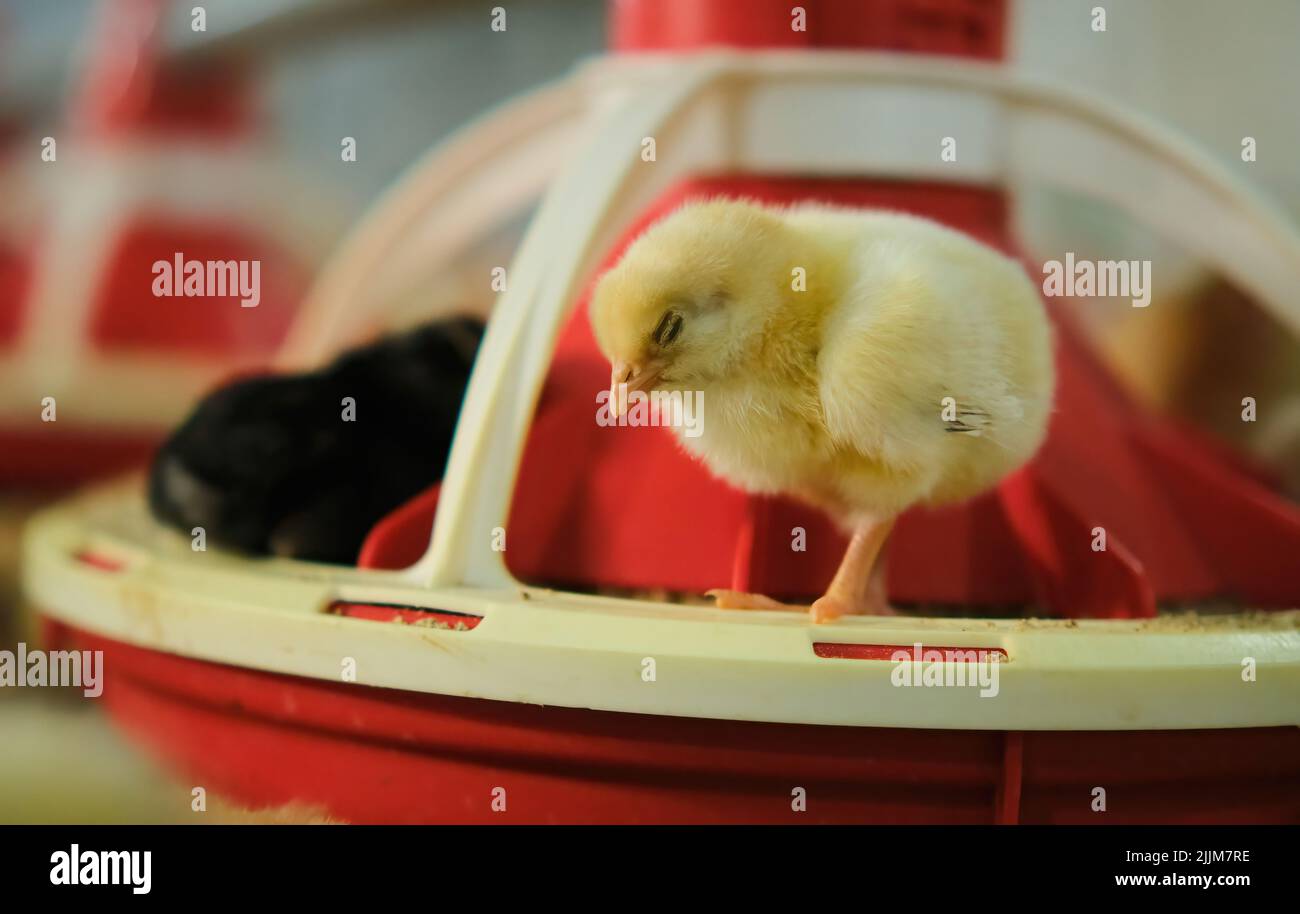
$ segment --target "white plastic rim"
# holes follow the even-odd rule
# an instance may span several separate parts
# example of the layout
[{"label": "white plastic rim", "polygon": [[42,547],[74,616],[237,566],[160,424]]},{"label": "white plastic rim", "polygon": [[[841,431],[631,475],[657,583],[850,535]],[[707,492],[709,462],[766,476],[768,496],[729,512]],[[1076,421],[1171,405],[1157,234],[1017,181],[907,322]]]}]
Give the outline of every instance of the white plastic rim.
[{"label": "white plastic rim", "polygon": [[[858,726],[983,730],[1145,730],[1300,725],[1300,611],[1194,620],[1176,617],[1137,621],[947,619],[903,617],[848,617],[832,625],[812,626],[803,612],[743,612],[555,592],[537,588],[425,587],[390,572],[192,551],[189,537],[162,529],[149,518],[136,483],[93,492],[37,516],[25,537],[23,569],[26,594],[44,613],[76,628],[155,650],[258,670],[339,682],[346,664],[361,686],[544,705],[702,718]],[[977,686],[911,687],[896,685],[894,662],[817,657],[818,643],[1002,649],[994,693]],[[403,605],[481,615],[472,631],[454,631],[341,617],[326,612],[334,600]],[[111,571],[77,559],[83,549],[123,565]],[[1254,660],[1255,680],[1243,680],[1243,657]]]},{"label": "white plastic rim", "polygon": [[[1296,308],[1281,292],[1300,275],[1300,244],[1275,215],[1213,166],[1155,129],[1076,95],[1027,84],[980,65],[864,54],[745,54],[609,62],[587,71],[600,121],[548,192],[522,244],[478,359],[447,473],[430,553],[410,570],[387,572],[191,551],[189,539],[153,524],[135,485],[100,490],[38,516],[25,539],[24,583],[37,606],[70,625],[145,647],[256,669],[337,681],[344,659],[354,660],[360,684],[459,696],[676,716],[862,726],[1012,730],[1163,729],[1300,725],[1300,611],[1133,621],[1019,620],[853,617],[816,627],[800,612],[740,612],[547,591],[514,582],[489,544],[491,527],[504,524],[519,455],[556,335],[583,277],[619,229],[669,184],[690,173],[715,170],[938,176],[983,183],[1052,177],[1053,166],[1021,147],[1047,119],[1063,118],[1084,142],[1111,146],[1161,174],[1161,202],[1177,212],[1161,215],[1113,188],[1114,174],[1097,190],[1199,251],[1213,225],[1233,227],[1204,257],[1235,277],[1244,256],[1257,272],[1244,285],[1293,327]],[[970,144],[960,166],[938,172],[938,138],[919,128],[871,153],[807,132],[845,122],[861,141],[851,91],[887,93],[861,109],[882,112],[920,91],[934,115],[979,103],[979,118],[998,118],[1001,140]],[[913,688],[896,685],[893,662],[818,657],[812,646],[821,643],[985,648],[1006,651],[994,696],[972,687]],[[457,632],[338,617],[326,611],[335,600],[395,604],[481,615],[473,631]],[[756,124],[773,106],[798,109],[799,130],[782,134]],[[908,142],[920,143],[936,162],[908,170]],[[1219,219],[1201,227],[1178,217],[1221,206]],[[87,550],[122,563],[119,569],[99,568],[76,557]],[[638,155],[645,136],[657,139],[658,162],[642,163]],[[1066,184],[1100,179],[1083,165]],[[824,92],[828,104],[819,117],[807,111]],[[1255,662],[1255,680],[1241,678],[1247,656]],[[1073,145],[1074,157],[1097,151]]]}]

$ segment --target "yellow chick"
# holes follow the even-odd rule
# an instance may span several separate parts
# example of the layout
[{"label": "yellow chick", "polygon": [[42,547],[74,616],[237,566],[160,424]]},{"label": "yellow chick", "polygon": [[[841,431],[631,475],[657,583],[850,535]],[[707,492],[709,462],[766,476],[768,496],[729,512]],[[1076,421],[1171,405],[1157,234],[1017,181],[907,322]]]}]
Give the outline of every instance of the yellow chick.
[{"label": "yellow chick", "polygon": [[[590,306],[597,345],[612,364],[610,404],[616,416],[630,391],[694,390],[703,402],[702,420],[692,437],[678,432],[679,442],[724,480],[748,492],[792,495],[825,510],[850,535],[850,543],[828,590],[809,607],[813,621],[827,621],[848,613],[888,613],[878,560],[897,514],[916,503],[940,504],[963,500],[986,490],[1032,457],[1044,436],[1054,385],[1050,328],[1038,291],[1016,262],[968,237],[925,219],[894,213],[812,205],[772,208],[746,201],[716,200],[684,206],[647,229],[598,282]],[[775,608],[784,606],[762,595],[714,590],[718,607]]]}]

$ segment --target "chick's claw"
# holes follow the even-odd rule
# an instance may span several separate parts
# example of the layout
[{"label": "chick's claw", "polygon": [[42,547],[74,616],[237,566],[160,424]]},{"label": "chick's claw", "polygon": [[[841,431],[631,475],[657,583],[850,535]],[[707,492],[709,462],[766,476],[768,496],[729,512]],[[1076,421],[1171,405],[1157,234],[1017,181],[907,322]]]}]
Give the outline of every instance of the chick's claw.
[{"label": "chick's claw", "polygon": [[760,594],[755,594],[725,589],[711,589],[705,595],[714,599],[716,608],[746,610],[799,610],[805,608],[782,603]]}]

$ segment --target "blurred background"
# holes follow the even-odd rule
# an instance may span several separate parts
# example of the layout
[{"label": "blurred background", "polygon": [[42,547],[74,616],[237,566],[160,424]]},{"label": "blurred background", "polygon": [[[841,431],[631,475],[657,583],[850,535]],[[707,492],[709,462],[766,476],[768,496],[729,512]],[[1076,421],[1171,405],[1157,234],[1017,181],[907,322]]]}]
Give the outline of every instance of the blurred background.
[{"label": "blurred background", "polygon": [[[607,45],[606,0],[210,0],[204,4],[135,0],[0,0],[0,649],[37,636],[16,592],[17,546],[22,520],[40,505],[90,480],[140,464],[199,394],[226,376],[270,363],[288,336],[314,278],[352,224],[428,149],[483,112],[566,73]],[[1185,135],[1300,224],[1300,120],[1295,115],[1300,73],[1300,5],[1291,0],[1010,0],[1009,64],[1029,74],[1113,97]],[[1158,309],[1094,308],[1080,315],[1122,379],[1147,403],[1200,422],[1275,467],[1292,495],[1300,494],[1300,355],[1294,340],[1221,280],[1104,208],[1028,193],[1019,202],[1027,247],[1035,257],[1148,258],[1159,261]],[[171,784],[74,691],[0,689],[0,821],[190,821],[189,786]],[[262,302],[246,313],[224,298],[201,307],[161,307],[133,277],[176,250],[263,261]],[[419,319],[433,293],[412,279],[389,290],[393,301],[368,304],[390,324]],[[1286,404],[1253,425],[1232,421],[1243,388]],[[1096,5],[1108,11],[1104,34],[1087,27]],[[497,5],[509,13],[505,33],[488,28]],[[1242,163],[1241,140],[1256,138],[1257,161]],[[340,143],[356,138],[356,161],[342,161]],[[216,802],[209,820],[240,816]],[[58,421],[42,421],[51,397]]]}]

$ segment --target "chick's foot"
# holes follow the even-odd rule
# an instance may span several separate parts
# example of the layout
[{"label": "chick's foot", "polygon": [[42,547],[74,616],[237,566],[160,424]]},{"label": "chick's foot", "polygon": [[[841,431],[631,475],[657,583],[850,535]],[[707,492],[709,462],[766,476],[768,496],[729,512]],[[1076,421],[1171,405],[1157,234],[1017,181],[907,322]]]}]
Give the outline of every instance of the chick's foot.
[{"label": "chick's foot", "polygon": [[863,519],[857,525],[841,563],[825,594],[814,602],[810,608],[810,618],[815,623],[827,623],[845,615],[891,615],[895,612],[888,606],[883,563],[882,559],[893,524],[893,517]]},{"label": "chick's foot", "polygon": [[881,597],[855,600],[833,593],[829,593],[815,600],[809,609],[810,620],[817,624],[832,622],[844,615],[895,615],[895,611]]}]

